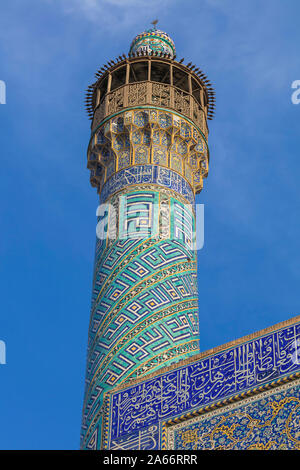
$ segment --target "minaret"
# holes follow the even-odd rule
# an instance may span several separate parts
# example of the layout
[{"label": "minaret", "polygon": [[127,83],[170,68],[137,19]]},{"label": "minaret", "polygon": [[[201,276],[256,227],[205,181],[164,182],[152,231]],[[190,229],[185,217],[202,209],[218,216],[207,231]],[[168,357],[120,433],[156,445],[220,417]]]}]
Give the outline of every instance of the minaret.
[{"label": "minaret", "polygon": [[174,41],[165,33],[154,27],[136,36],[132,42],[128,56],[123,55],[109,62],[96,73],[97,81],[88,88],[87,105],[91,120],[91,137],[88,149],[88,167],[91,171],[91,185],[97,188],[100,200],[99,205],[91,313],[89,330],[86,381],[81,441],[82,448],[101,448],[101,435],[104,392],[196,354],[199,349],[198,300],[195,240],[195,194],[201,192],[203,181],[208,172],[209,152],[207,142],[208,131],[207,120],[213,117],[214,93],[205,75],[191,63],[184,65],[182,60],[176,61]]}]

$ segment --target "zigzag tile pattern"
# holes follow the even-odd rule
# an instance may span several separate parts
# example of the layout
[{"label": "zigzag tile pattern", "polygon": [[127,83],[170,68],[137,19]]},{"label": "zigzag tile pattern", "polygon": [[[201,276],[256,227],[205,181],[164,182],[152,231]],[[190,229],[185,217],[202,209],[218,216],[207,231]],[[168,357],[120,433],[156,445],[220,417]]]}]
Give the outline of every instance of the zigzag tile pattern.
[{"label": "zigzag tile pattern", "polygon": [[[196,266],[196,253],[193,248],[194,214],[190,207],[186,207],[179,195],[166,189],[162,195],[159,191],[153,191],[151,187],[143,191],[127,191],[111,199],[105,216],[110,217],[110,211],[114,213],[114,219],[118,225],[118,239],[112,240],[104,237],[96,242],[95,262],[89,335],[84,408],[82,430],[82,443],[100,440],[100,434],[96,436],[96,427],[101,417],[103,393],[115,386],[146,374],[164,365],[186,358],[199,350],[198,300]],[[166,213],[164,203],[170,210]]]}]

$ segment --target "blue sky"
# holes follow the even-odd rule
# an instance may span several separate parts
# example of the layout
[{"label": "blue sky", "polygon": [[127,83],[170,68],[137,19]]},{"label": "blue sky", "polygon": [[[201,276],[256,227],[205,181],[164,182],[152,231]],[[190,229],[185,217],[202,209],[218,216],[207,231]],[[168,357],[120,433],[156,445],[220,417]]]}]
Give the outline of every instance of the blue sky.
[{"label": "blue sky", "polygon": [[0,339],[7,343],[7,365],[0,365],[0,449],[78,449],[82,405],[95,237],[97,194],[90,186],[86,162],[86,149],[89,137],[89,123],[83,108],[84,91],[93,80],[95,71],[105,62],[128,50],[132,37],[148,27],[153,19],[159,18],[159,27],[173,36],[179,58],[184,57],[204,70],[216,88],[216,118],[211,122],[209,140],[211,155],[210,174],[196,202],[205,204],[205,244],[198,257],[201,349],[205,350],[300,314],[300,256],[299,185],[300,107],[291,103],[292,81],[300,79],[299,30],[300,3],[296,0],[144,0],[10,0],[0,9],[0,79],[7,83],[7,104],[0,106],[1,192],[0,216],[1,296]]}]

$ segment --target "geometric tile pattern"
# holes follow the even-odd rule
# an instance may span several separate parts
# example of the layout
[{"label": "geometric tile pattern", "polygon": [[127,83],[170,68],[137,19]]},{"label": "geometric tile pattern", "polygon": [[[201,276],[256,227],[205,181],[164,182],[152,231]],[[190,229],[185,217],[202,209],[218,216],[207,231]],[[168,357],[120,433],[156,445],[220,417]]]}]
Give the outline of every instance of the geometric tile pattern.
[{"label": "geometric tile pattern", "polygon": [[194,249],[195,243],[195,230],[193,214],[191,208],[187,205],[179,202],[173,199],[172,204],[172,209],[171,228],[172,226],[171,236],[176,239],[180,239],[186,245],[190,247],[190,249]]},{"label": "geometric tile pattern", "polygon": [[134,192],[134,193],[120,196],[120,207],[119,214],[120,212],[119,229],[119,238],[123,239],[132,238],[147,238],[156,236],[158,233],[158,226],[157,219],[158,203],[159,197],[158,193],[148,192],[150,193],[142,192]]},{"label": "geometric tile pattern", "polygon": [[[192,205],[184,205],[184,200],[179,194],[165,189],[161,191],[150,187],[142,190],[127,189],[109,199],[106,205],[107,221],[111,220],[110,210],[114,215],[114,220],[117,226],[116,237],[110,239],[108,227],[96,244],[95,263],[88,347],[85,396],[82,426],[82,447],[87,447],[96,442],[95,432],[98,427],[103,403],[103,393],[116,386],[155,371],[163,365],[170,364],[195,354],[199,349],[198,301],[196,266],[196,254],[193,243],[193,232],[195,228],[195,219]],[[100,432],[96,439],[100,439]]]}]

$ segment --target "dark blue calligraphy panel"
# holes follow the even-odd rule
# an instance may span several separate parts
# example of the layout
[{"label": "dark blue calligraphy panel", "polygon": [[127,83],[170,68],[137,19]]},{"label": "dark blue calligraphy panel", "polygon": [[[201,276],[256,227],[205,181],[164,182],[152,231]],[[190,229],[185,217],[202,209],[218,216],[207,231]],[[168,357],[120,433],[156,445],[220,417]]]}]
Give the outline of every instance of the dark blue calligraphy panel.
[{"label": "dark blue calligraphy panel", "polygon": [[158,426],[160,421],[173,418],[191,411],[265,384],[296,372],[300,370],[300,361],[297,357],[297,345],[300,345],[300,324],[298,323],[252,340],[204,358],[186,366],[170,371],[151,379],[146,379],[141,383],[112,394],[111,399],[111,417],[110,428],[111,438],[116,443],[121,436],[126,434],[134,436],[141,428]]}]

